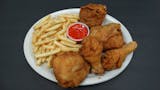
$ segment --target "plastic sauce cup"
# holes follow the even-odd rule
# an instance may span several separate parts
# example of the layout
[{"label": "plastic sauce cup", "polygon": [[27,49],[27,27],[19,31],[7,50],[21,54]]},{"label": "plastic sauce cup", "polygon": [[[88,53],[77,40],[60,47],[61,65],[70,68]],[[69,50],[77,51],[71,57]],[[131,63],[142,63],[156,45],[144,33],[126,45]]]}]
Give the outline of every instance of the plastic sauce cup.
[{"label": "plastic sauce cup", "polygon": [[89,35],[90,31],[87,25],[86,24],[79,22],[77,22],[72,24],[68,27],[67,32],[67,37],[71,39],[71,40],[78,41],[82,41],[83,39]]}]

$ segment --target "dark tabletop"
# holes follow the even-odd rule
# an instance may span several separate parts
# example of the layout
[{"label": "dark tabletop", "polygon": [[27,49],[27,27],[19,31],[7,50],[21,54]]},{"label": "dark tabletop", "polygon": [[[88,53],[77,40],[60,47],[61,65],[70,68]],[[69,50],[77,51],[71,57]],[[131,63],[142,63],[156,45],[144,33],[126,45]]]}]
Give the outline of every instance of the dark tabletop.
[{"label": "dark tabletop", "polygon": [[98,90],[96,89],[103,90],[160,90],[160,82],[159,84],[160,76],[160,53],[159,55],[160,49],[160,40],[159,42],[160,36],[160,0],[0,0],[0,46],[1,50],[0,55],[0,90],[60,90],[64,89],[60,87],[57,84],[46,79],[37,74],[29,65],[26,61],[23,51],[23,42],[26,34],[29,29],[37,20],[50,13],[63,9],[75,7],[79,7],[86,4],[91,2],[100,3],[107,5],[108,9],[108,13],[119,20],[127,27],[133,38],[135,40],[138,42],[138,48],[135,52],[131,62],[124,72],[115,78],[111,80],[97,85],[87,86],[81,86],[73,89],[80,90]]}]

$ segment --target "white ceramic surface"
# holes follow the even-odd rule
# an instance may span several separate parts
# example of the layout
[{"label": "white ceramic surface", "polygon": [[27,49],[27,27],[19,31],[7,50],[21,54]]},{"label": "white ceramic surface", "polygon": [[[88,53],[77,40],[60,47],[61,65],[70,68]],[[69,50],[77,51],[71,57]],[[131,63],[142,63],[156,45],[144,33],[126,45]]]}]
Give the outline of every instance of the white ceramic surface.
[{"label": "white ceramic surface", "polygon": [[[52,81],[57,82],[52,71],[52,69],[49,69],[46,64],[44,64],[38,67],[35,63],[35,59],[32,51],[32,44],[31,46],[32,37],[33,27],[35,24],[29,29],[29,30],[24,40],[24,47],[23,45],[24,50],[24,54],[26,58],[26,59],[29,64],[33,69],[35,71],[43,77],[47,79]],[[115,77],[121,73],[128,65],[131,60],[131,59],[133,55],[133,53],[132,53],[128,55],[125,60],[121,68],[114,70],[110,71],[106,71],[104,75],[102,76],[98,76],[93,74],[89,74],[87,78],[80,84],[83,85],[91,85],[101,83],[109,80]],[[112,22],[116,23],[120,23],[121,25],[121,27],[124,39],[127,44],[128,42],[132,41],[132,38],[130,34],[123,24],[121,23],[116,19],[109,15],[106,15],[105,19],[103,23],[103,24],[107,24]],[[80,10],[79,8],[71,8],[73,9],[69,9],[61,10],[50,14],[54,17],[58,16],[56,15],[65,14],[76,13],[78,14]],[[39,22],[38,20],[36,23]]]}]

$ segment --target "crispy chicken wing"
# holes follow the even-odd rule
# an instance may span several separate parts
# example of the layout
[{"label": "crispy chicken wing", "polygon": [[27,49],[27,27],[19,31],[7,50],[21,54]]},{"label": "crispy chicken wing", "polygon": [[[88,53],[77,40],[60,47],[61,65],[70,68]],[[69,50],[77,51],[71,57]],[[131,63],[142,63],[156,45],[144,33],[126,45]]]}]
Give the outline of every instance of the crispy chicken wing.
[{"label": "crispy chicken wing", "polygon": [[83,59],[78,53],[74,52],[66,52],[58,54],[54,60],[52,61],[52,65],[54,70],[53,71],[55,76],[58,81],[59,85],[66,88],[71,87],[75,87],[79,85],[85,78],[88,75],[90,67]]},{"label": "crispy chicken wing", "polygon": [[122,48],[110,50],[106,51],[105,55],[102,61],[102,64],[105,70],[110,70],[118,68],[120,68],[127,55],[133,51],[137,48],[137,44],[134,40],[133,42],[131,42],[123,46]]},{"label": "crispy chicken wing", "polygon": [[106,49],[112,49],[119,48],[123,46],[124,42],[122,34],[120,27],[120,24],[115,23],[111,23],[103,26],[99,26],[93,27],[91,28],[91,32],[90,36],[93,36],[94,37],[99,41],[103,43],[103,48]]},{"label": "crispy chicken wing", "polygon": [[80,50],[81,55],[85,58],[86,61],[90,64],[92,68],[92,72],[96,73],[97,74],[103,74],[104,72],[104,70],[101,63],[101,55],[103,48],[102,43],[97,40],[96,38],[90,36],[86,38],[82,41],[82,48]]},{"label": "crispy chicken wing", "polygon": [[86,24],[90,27],[97,26],[97,25],[101,25],[107,12],[106,6],[105,6],[101,4],[90,4],[92,3],[88,4],[84,6],[82,6],[80,10],[80,15],[79,13],[80,17],[80,22],[82,22]]}]

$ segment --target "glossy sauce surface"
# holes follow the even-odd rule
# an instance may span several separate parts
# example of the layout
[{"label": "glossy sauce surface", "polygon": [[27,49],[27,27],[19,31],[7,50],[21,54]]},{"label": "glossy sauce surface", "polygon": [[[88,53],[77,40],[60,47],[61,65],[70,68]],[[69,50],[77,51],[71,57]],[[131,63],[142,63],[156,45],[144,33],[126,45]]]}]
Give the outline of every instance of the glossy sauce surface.
[{"label": "glossy sauce surface", "polygon": [[76,24],[75,24],[69,27],[68,34],[71,38],[76,39],[82,39],[84,38],[88,35],[89,31],[88,33],[88,29],[85,25],[78,23]]}]

